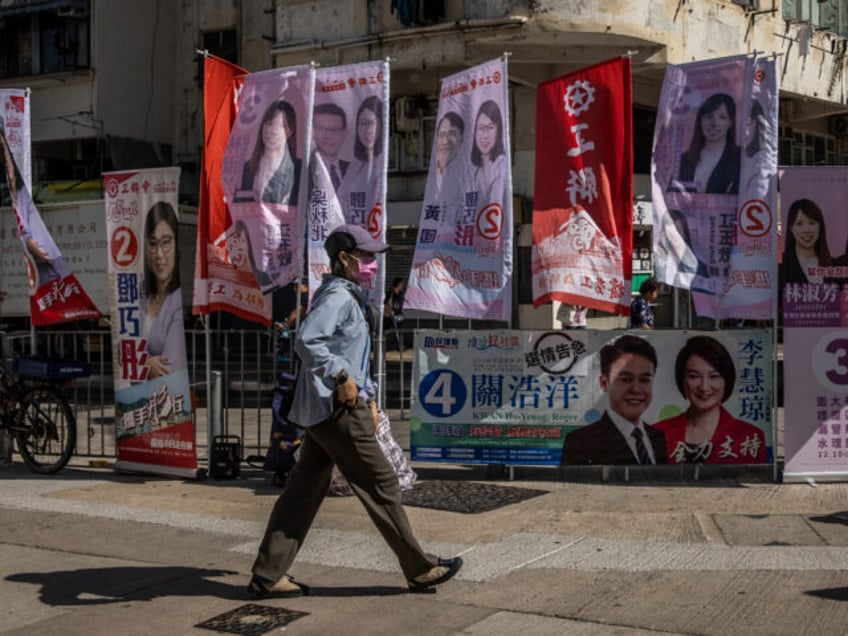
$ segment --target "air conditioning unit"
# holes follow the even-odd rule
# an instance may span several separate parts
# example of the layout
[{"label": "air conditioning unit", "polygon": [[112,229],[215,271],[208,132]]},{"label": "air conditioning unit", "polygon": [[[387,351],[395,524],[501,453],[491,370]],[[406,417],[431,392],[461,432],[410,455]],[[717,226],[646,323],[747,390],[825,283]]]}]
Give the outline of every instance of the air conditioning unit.
[{"label": "air conditioning unit", "polygon": [[398,97],[395,102],[395,119],[396,129],[401,132],[414,132],[420,129],[421,116],[417,98],[411,97]]},{"label": "air conditioning unit", "polygon": [[828,120],[828,131],[834,136],[842,138],[848,136],[848,116],[844,115],[833,115]]}]

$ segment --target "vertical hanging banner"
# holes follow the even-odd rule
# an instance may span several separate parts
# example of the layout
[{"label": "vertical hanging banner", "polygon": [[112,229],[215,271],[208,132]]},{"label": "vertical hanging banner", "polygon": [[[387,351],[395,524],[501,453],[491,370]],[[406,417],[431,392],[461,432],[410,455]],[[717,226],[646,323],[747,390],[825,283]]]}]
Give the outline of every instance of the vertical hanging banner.
[{"label": "vertical hanging banner", "polygon": [[245,248],[249,266],[261,291],[267,293],[283,286],[302,274],[306,225],[306,195],[306,172],[302,164],[308,148],[315,71],[306,65],[249,74],[245,77],[239,99],[237,116],[228,140],[221,170],[221,178],[235,232],[239,233]]},{"label": "vertical hanging banner", "polygon": [[21,172],[22,180],[28,191],[32,193],[31,160],[31,122],[30,101],[27,89],[0,89],[0,120],[5,131],[6,140],[12,157]]},{"label": "vertical hanging banner", "polygon": [[723,286],[714,296],[695,292],[692,297],[698,315],[719,319],[729,317],[755,319],[773,319],[777,289],[777,238],[778,202],[777,181],[778,143],[778,77],[775,58],[754,60],[749,93],[749,107],[741,119],[746,122],[741,153],[740,178],[736,227],[729,250],[729,271]]},{"label": "vertical hanging banner", "polygon": [[653,243],[657,279],[667,284],[713,295],[723,294],[728,282],[739,200],[741,159],[740,134],[748,114],[753,62],[747,55],[667,67],[658,108],[654,140],[652,174],[652,199],[654,215]]},{"label": "vertical hanging banner", "polygon": [[555,300],[622,314],[629,313],[631,282],[633,172],[632,167],[632,109],[630,60],[620,57],[541,84],[537,90],[535,194],[534,198],[532,272],[534,307]]},{"label": "vertical hanging banner", "polygon": [[30,303],[31,323],[36,326],[43,326],[83,319],[97,319],[102,315],[84,290],[59,250],[36,207],[6,138],[5,123],[0,120],[0,155],[3,159],[4,173],[8,185],[16,220],[17,229],[23,249]]},{"label": "vertical hanging banner", "polygon": [[118,457],[115,468],[194,477],[197,466],[187,364],[180,279],[177,206],[179,171],[178,167],[132,171],[103,173],[109,254],[109,279],[114,379],[116,407],[115,414]]},{"label": "vertical hanging banner", "polygon": [[198,214],[198,229],[193,298],[193,314],[207,314],[212,311],[227,311],[246,319],[270,325],[272,304],[261,292],[253,271],[249,255],[247,229],[243,222],[237,225],[232,223],[221,182],[221,167],[228,138],[236,116],[236,101],[246,70],[214,56],[206,56],[204,62],[204,139]]},{"label": "vertical hanging banner", "polygon": [[[320,285],[324,274],[329,272],[329,260],[324,249],[324,241],[332,230],[343,223],[361,225],[376,239],[384,241],[386,228],[385,200],[389,147],[389,61],[379,61],[316,70],[314,104],[312,118],[312,151],[310,155],[308,187],[308,232],[307,236],[309,289],[314,290]],[[371,300],[382,312],[385,281],[384,255],[380,254],[380,272],[369,294]]]},{"label": "vertical hanging banner", "polygon": [[784,233],[782,308],[783,317],[785,422],[784,443],[786,460],[784,477],[788,480],[815,478],[848,479],[848,220],[843,212],[848,194],[848,167],[794,167],[781,169],[780,193]]},{"label": "vertical hanging banner", "polygon": [[507,69],[504,57],[442,79],[436,129],[414,256],[404,306],[457,317],[509,321],[512,314],[513,224]]}]

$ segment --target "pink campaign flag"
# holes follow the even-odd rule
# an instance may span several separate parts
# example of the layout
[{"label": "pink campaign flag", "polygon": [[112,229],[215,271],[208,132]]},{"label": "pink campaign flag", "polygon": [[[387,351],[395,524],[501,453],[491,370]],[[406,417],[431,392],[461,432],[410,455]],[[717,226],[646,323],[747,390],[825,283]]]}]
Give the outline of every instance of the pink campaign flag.
[{"label": "pink campaign flag", "polygon": [[417,241],[404,306],[457,317],[509,321],[512,313],[513,225],[507,74],[506,60],[501,58],[442,79],[436,128]]},{"label": "pink campaign flag", "polygon": [[[363,227],[376,239],[385,241],[386,223],[386,188],[389,148],[389,61],[379,61],[319,69],[316,73],[312,128],[313,149],[310,153],[308,183],[308,220],[307,249],[309,289],[313,291],[320,285],[324,274],[329,272],[329,263],[323,243],[332,230],[342,224],[355,224]],[[384,257],[381,253],[379,274],[370,293],[370,301],[382,310],[385,281]]]},{"label": "pink campaign flag", "polygon": [[667,67],[660,100],[654,140],[653,167],[654,252],[657,277],[662,282],[694,291],[696,306],[700,314],[717,318],[771,319],[776,291],[776,176],[777,81],[773,61],[758,61],[745,55]]},{"label": "pink campaign flag", "polygon": [[221,170],[221,180],[234,226],[244,229],[243,239],[250,268],[260,289],[265,295],[287,284],[303,273],[307,201],[307,161],[314,81],[314,70],[306,65],[251,73],[245,77],[239,99],[237,116],[228,140]]}]

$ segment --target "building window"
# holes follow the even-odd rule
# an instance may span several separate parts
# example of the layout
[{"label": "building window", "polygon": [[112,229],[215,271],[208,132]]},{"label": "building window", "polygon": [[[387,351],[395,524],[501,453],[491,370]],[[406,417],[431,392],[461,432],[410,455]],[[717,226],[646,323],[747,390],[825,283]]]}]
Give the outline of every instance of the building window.
[{"label": "building window", "polygon": [[202,48],[212,54],[234,64],[238,64],[238,57],[237,34],[236,29],[226,29],[228,30],[213,31],[202,33]]},{"label": "building window", "polygon": [[809,22],[813,27],[829,30],[839,34],[848,36],[848,0],[782,0],[782,12],[785,20],[792,21]]},{"label": "building window", "polygon": [[832,165],[837,165],[837,145],[835,137],[814,134],[796,131],[787,126],[781,126],[779,136],[779,156],[778,161],[779,165],[794,166],[815,165],[819,166]]},{"label": "building window", "polygon": [[4,15],[0,12],[0,78],[6,78],[46,74],[88,68],[90,64],[90,23],[87,9],[65,10],[61,9]]}]

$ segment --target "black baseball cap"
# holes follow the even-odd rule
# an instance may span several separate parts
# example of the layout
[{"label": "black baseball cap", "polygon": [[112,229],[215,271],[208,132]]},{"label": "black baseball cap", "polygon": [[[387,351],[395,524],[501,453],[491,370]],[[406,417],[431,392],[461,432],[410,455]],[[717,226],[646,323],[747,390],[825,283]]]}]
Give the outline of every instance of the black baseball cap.
[{"label": "black baseball cap", "polygon": [[326,239],[324,247],[330,258],[335,259],[341,251],[351,252],[357,249],[367,252],[376,253],[382,253],[389,249],[388,245],[372,237],[363,227],[353,224],[346,224],[335,228]]}]

